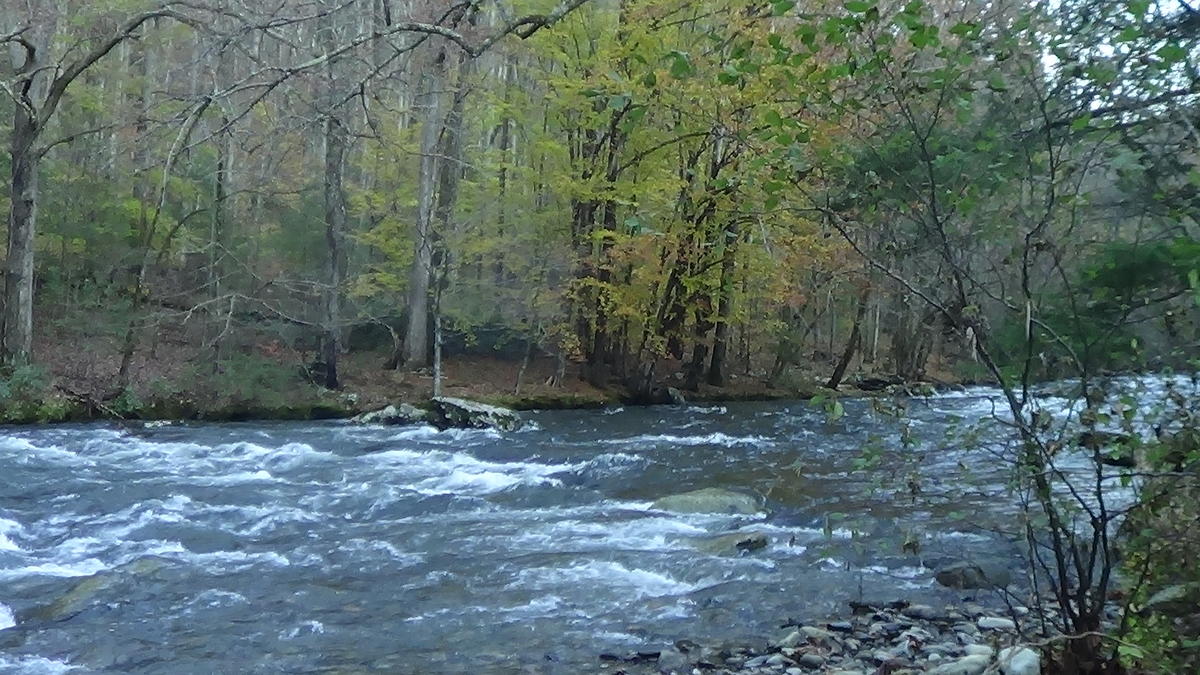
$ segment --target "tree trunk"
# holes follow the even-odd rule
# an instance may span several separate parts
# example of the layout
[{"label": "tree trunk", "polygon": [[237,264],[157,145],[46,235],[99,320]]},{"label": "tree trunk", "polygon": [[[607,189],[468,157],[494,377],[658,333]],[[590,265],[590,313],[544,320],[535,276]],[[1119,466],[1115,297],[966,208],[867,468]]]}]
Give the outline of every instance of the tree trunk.
[{"label": "tree trunk", "polygon": [[325,176],[324,180],[325,234],[328,255],[324,293],[324,305],[322,351],[322,359],[324,363],[324,385],[330,389],[337,389],[339,385],[338,361],[341,349],[341,299],[340,294],[346,271],[346,253],[344,249],[346,226],[346,201],[344,187],[344,168],[348,142],[346,128],[334,112],[332,110],[325,121]]},{"label": "tree trunk", "polygon": [[859,347],[861,340],[861,326],[866,313],[870,292],[869,285],[860,294],[857,305],[851,333],[844,350],[826,386],[830,389],[836,389],[844,377],[850,363]]},{"label": "tree trunk", "polygon": [[36,121],[21,107],[17,105],[11,135],[11,197],[5,278],[3,341],[2,355],[5,364],[20,365],[29,363],[32,350],[34,275],[34,249],[37,211],[39,158],[34,143],[38,133]]},{"label": "tree trunk", "polygon": [[418,196],[414,257],[410,269],[408,295],[408,319],[405,343],[405,366],[414,370],[430,364],[429,348],[430,288],[434,249],[433,214],[438,165],[437,152],[442,125],[440,89],[442,85],[440,62],[430,66],[424,77],[425,115],[421,138],[421,157],[419,165]]},{"label": "tree trunk", "polygon": [[707,381],[714,386],[723,387],[727,385],[726,367],[732,310],[733,290],[734,283],[733,276],[735,269],[737,246],[740,239],[740,232],[737,223],[731,225],[726,233],[725,248],[723,252],[716,326],[710,366]]}]

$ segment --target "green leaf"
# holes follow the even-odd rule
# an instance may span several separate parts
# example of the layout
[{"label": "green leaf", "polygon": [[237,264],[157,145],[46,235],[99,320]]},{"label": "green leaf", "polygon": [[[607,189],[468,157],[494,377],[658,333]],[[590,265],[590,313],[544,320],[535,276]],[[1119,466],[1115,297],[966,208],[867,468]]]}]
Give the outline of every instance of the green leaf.
[{"label": "green leaf", "polygon": [[1136,40],[1141,37],[1142,32],[1137,26],[1129,26],[1119,32],[1115,39],[1117,43],[1131,42]]},{"label": "green leaf", "polygon": [[677,79],[683,79],[688,77],[693,74],[694,69],[690,61],[689,55],[685,52],[676,50],[669,53],[669,58],[672,60],[670,68],[670,74]]},{"label": "green leaf", "polygon": [[623,110],[630,102],[629,96],[622,94],[620,95],[615,95],[610,97],[608,101],[608,107],[613,110]]},{"label": "green leaf", "polygon": [[1187,55],[1187,50],[1179,44],[1173,43],[1167,43],[1161,47],[1155,52],[1162,60],[1168,64],[1176,63],[1184,60]]},{"label": "green leaf", "polygon": [[796,4],[795,0],[775,0],[772,4],[772,11],[775,16],[781,16],[794,8]]},{"label": "green leaf", "polygon": [[851,12],[860,14],[865,13],[872,7],[874,3],[860,0],[852,0],[844,3],[845,9]]},{"label": "green leaf", "polygon": [[980,25],[972,22],[960,22],[953,26],[949,32],[954,35],[961,37],[965,37],[969,36],[973,37],[977,35],[980,29]]},{"label": "green leaf", "polygon": [[775,127],[779,127],[783,126],[783,120],[778,111],[772,109],[765,112],[765,120],[768,125]]}]

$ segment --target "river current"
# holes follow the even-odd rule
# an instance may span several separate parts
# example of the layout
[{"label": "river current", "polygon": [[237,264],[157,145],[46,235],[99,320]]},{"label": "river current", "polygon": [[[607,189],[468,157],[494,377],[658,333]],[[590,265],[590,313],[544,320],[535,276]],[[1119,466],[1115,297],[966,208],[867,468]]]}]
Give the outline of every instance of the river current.
[{"label": "river current", "polygon": [[[0,430],[0,672],[242,673],[375,672],[421,673],[596,672],[599,653],[659,648],[676,640],[757,640],[777,633],[780,622],[838,615],[853,598],[948,602],[962,597],[932,581],[938,561],[983,555],[1021,565],[1016,504],[996,424],[973,436],[967,427],[992,415],[1000,402],[993,390],[972,390],[909,401],[906,417],[888,415],[879,402],[848,401],[840,419],[800,401],[531,413],[521,431],[437,431],[429,427],[361,427],[342,422],[29,427]],[[679,514],[651,508],[656,498],[704,486],[750,491],[766,497],[758,515]],[[704,540],[733,531],[765,532],[771,545],[749,554],[705,550]]]}]

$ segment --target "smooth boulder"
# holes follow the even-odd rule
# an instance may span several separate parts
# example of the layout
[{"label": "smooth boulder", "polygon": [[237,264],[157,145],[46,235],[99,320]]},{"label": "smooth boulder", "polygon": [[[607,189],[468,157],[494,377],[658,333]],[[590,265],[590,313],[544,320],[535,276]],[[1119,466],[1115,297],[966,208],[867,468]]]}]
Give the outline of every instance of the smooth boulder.
[{"label": "smooth boulder", "polygon": [[1041,660],[1039,652],[1028,647],[1020,646],[1014,646],[1001,649],[997,658],[1002,675],[1039,675],[1041,671]]},{"label": "smooth boulder", "polygon": [[759,500],[753,496],[719,488],[705,488],[697,490],[663,497],[652,503],[652,509],[682,513],[717,513],[747,515],[753,515],[761,510]]},{"label": "smooth boulder", "polygon": [[430,419],[430,412],[416,407],[407,403],[402,403],[398,405],[389,405],[381,409],[363,413],[352,418],[352,422],[359,424],[404,425],[423,423]]},{"label": "smooth boulder", "polygon": [[431,400],[433,411],[432,424],[440,429],[461,428],[469,428],[481,429],[494,428],[506,431],[514,431],[521,427],[522,421],[517,413],[508,409],[454,397],[437,397]]}]

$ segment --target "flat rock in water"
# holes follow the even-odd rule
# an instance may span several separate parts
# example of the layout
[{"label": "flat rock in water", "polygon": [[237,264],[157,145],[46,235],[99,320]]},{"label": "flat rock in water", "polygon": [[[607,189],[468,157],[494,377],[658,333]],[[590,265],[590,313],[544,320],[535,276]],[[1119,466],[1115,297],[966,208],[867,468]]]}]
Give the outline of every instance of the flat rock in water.
[{"label": "flat rock in water", "polygon": [[494,428],[506,431],[513,431],[521,427],[521,417],[515,412],[505,408],[454,397],[435,397],[431,402],[433,409],[432,423],[440,429],[459,428],[470,428],[481,429]]},{"label": "flat rock in water", "polygon": [[352,418],[351,422],[361,424],[404,425],[421,423],[429,420],[431,416],[430,412],[416,407],[406,402],[399,405],[389,405],[379,410],[363,413]]},{"label": "flat rock in water", "polygon": [[753,496],[719,488],[704,488],[701,489],[660,498],[651,505],[652,509],[682,513],[718,513],[752,515],[760,511],[759,500]]},{"label": "flat rock in water", "polygon": [[698,542],[697,548],[703,551],[720,555],[737,555],[754,551],[764,548],[769,544],[768,536],[760,532],[745,532],[723,535]]}]

